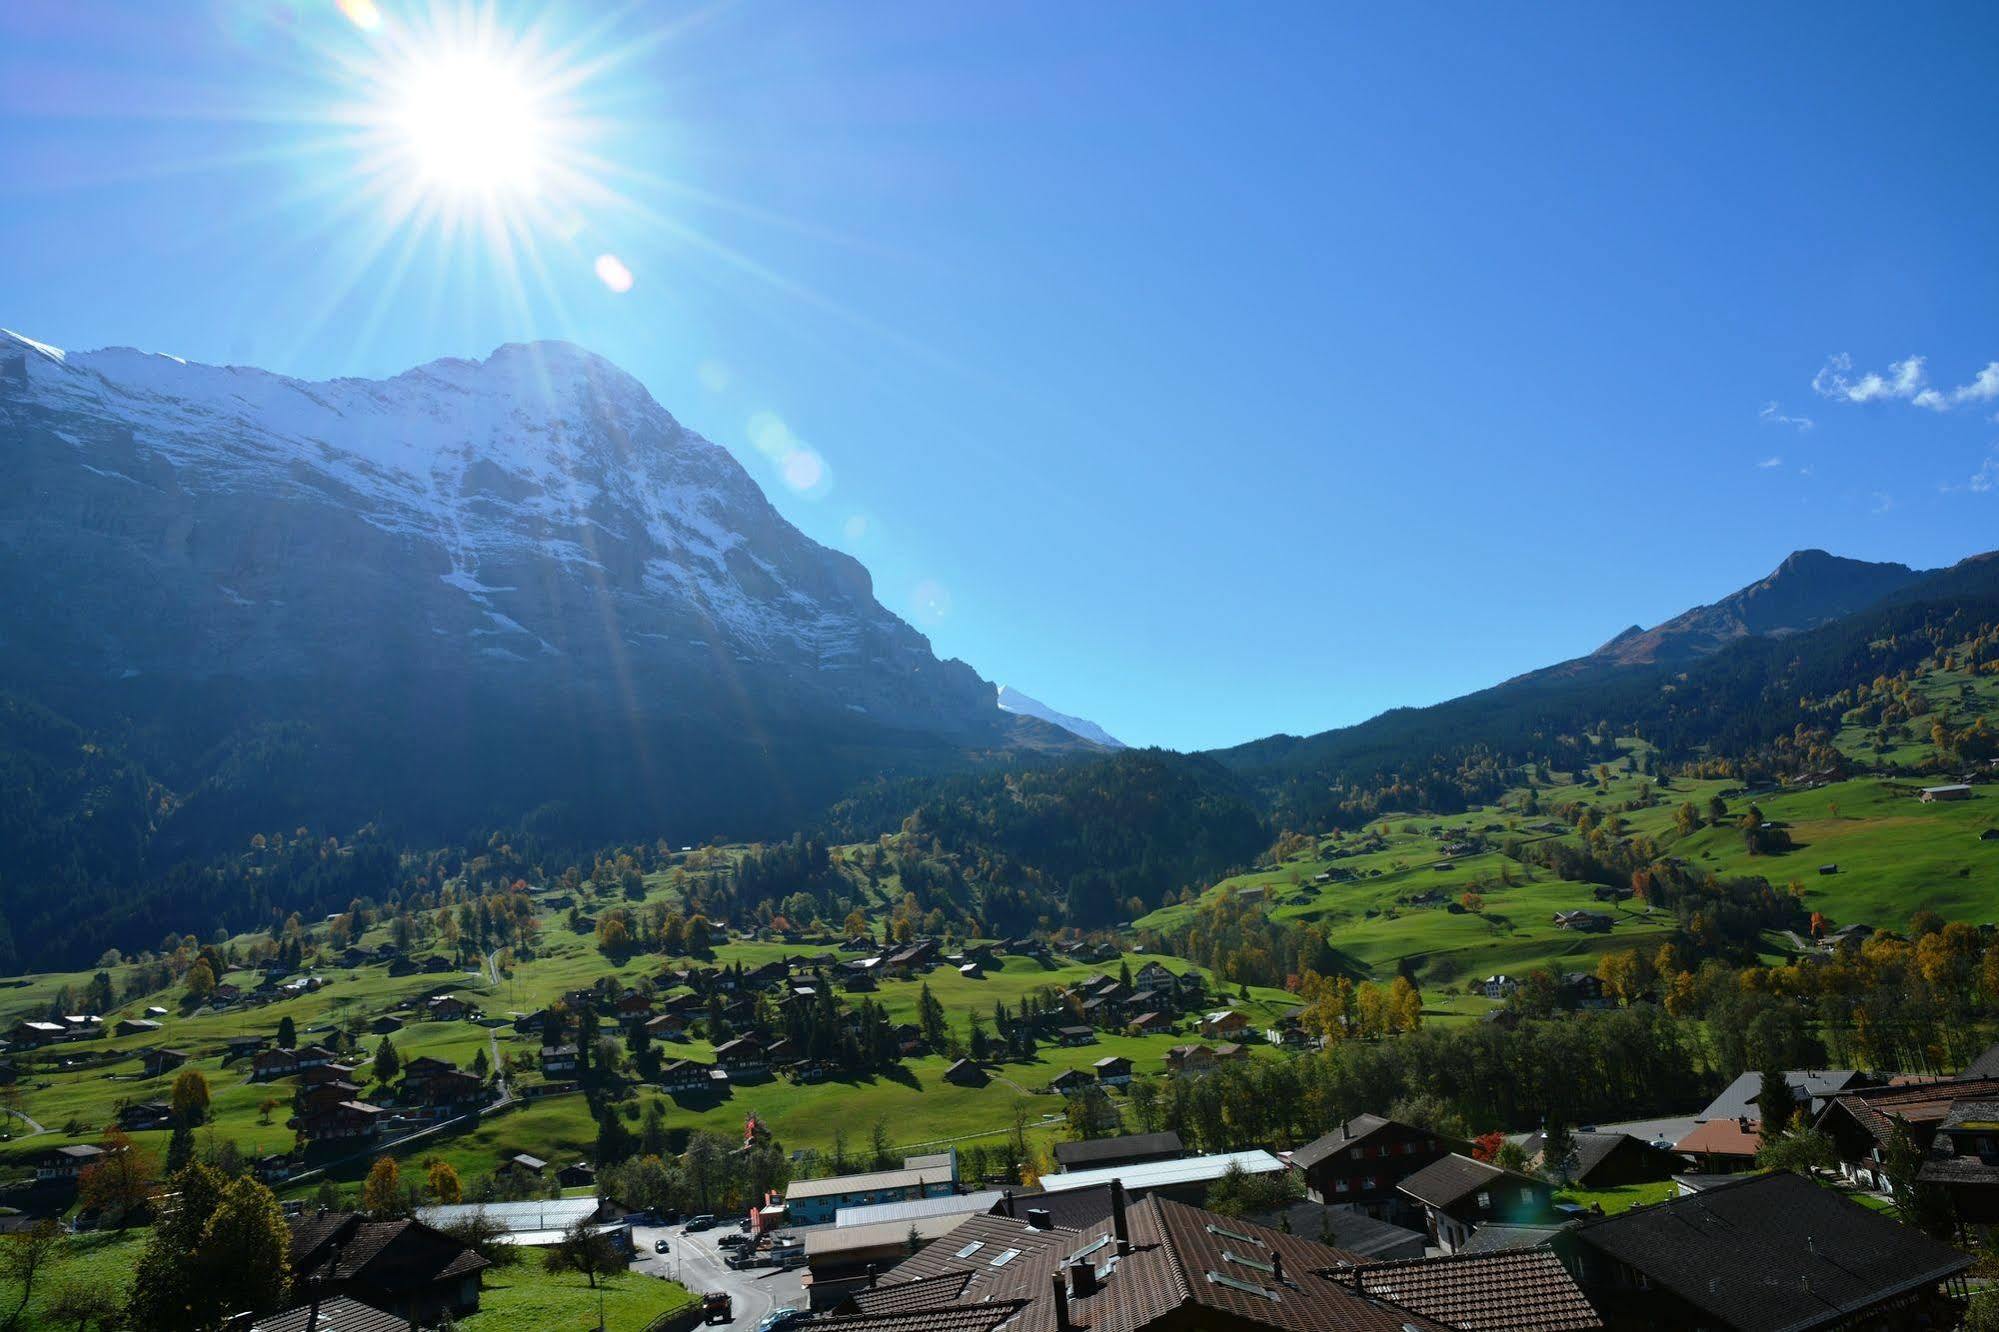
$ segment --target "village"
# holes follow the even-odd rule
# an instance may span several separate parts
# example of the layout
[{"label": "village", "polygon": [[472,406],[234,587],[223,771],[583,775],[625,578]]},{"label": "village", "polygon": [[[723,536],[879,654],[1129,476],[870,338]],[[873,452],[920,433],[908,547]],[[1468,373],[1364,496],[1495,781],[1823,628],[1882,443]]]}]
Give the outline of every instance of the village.
[{"label": "village", "polygon": [[[295,1308],[242,1325],[274,1332],[310,1327],[504,1327],[520,1253],[574,1254],[635,1310],[620,1326],[657,1330],[756,1315],[835,1328],[1101,1327],[1371,1325],[1378,1313],[1431,1327],[1927,1326],[1961,1308],[1975,1257],[1907,1223],[1912,1182],[1960,1239],[1999,1221],[1999,1047],[1949,1077],[1800,1069],[1785,1074],[1785,1123],[1767,1129],[1769,1090],[1750,1072],[1694,1113],[1458,1139],[1377,1108],[1303,1139],[1218,1150],[1133,1124],[1163,1093],[1308,1054],[1322,1043],[1291,995],[1220,985],[1180,960],[1131,955],[1102,937],[881,941],[853,934],[818,947],[724,937],[712,962],[638,963],[525,1009],[508,1006],[509,978],[385,943],[275,952],[252,969],[228,968],[198,1002],[128,1002],[112,1012],[21,1017],[6,1032],[4,1107],[23,1129],[8,1145],[7,1244],[55,1226],[80,1238],[141,1234],[157,1208],[158,1149],[257,1180],[285,1201]],[[648,1187],[628,1164],[650,1152],[689,1152],[689,1116],[743,1124],[729,1169],[753,1183],[779,1101],[918,1070],[927,1096],[988,1096],[968,1137],[897,1152],[878,1127],[872,1148],[795,1150],[764,1189]],[[1583,1012],[1607,1003],[1594,974],[1560,976],[1565,1005]],[[1773,1169],[1773,1150],[1806,1130],[1832,1150]],[[657,1096],[626,1144],[614,1097]],[[1187,1290],[1159,1282],[1175,1265],[1208,1278]],[[962,997],[982,984],[1000,996],[987,1017]],[[1491,1001],[1514,999],[1511,976],[1480,982]],[[400,1192],[376,1189],[385,1162],[402,1164]],[[531,1127],[553,1113],[572,1125],[555,1136]]]}]

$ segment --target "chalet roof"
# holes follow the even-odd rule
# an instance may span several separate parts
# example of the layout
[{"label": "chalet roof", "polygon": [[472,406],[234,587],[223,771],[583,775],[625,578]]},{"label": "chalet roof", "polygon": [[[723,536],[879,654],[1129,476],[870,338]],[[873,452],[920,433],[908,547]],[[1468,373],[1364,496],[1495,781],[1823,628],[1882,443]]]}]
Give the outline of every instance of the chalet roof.
[{"label": "chalet roof", "polygon": [[1773,1172],[1578,1225],[1576,1237],[1715,1318],[1716,1326],[1753,1332],[1845,1325],[1858,1312],[1910,1291],[1928,1287],[1970,1267],[1970,1257],[1790,1172]]},{"label": "chalet roof", "polygon": [[322,1211],[300,1216],[292,1222],[291,1262],[294,1280],[352,1283],[371,1290],[405,1291],[478,1272],[490,1264],[477,1251],[423,1222],[407,1219],[373,1222],[358,1213]]},{"label": "chalet roof", "polygon": [[1710,1120],[1697,1126],[1675,1144],[1675,1151],[1692,1155],[1753,1157],[1762,1144],[1759,1121],[1730,1118]]},{"label": "chalet roof", "polygon": [[1538,1187],[1539,1182],[1512,1171],[1459,1154],[1454,1153],[1412,1174],[1401,1182],[1399,1189],[1422,1203],[1442,1209],[1451,1207],[1478,1192],[1503,1181]]},{"label": "chalet roof", "polygon": [[342,1296],[320,1301],[316,1309],[308,1302],[281,1312],[261,1317],[251,1324],[248,1332],[318,1332],[410,1332],[412,1325],[408,1320],[347,1297]]},{"label": "chalet roof", "polygon": [[1316,1165],[1341,1151],[1351,1148],[1361,1143],[1374,1133],[1398,1123],[1388,1118],[1364,1112],[1293,1152],[1290,1160],[1294,1166],[1303,1169]]},{"label": "chalet roof", "polygon": [[1980,1054],[1958,1075],[1962,1079],[1981,1078],[1999,1076],[1999,1043],[1995,1043]]},{"label": "chalet roof", "polygon": [[[1866,1075],[1854,1070],[1794,1070],[1784,1075],[1796,1101],[1809,1104],[1866,1084]],[[1754,1070],[1740,1075],[1697,1116],[1696,1120],[1729,1119],[1746,1116],[1753,1120],[1761,1118],[1756,1103],[1762,1089],[1762,1075]]]},{"label": "chalet roof", "polygon": [[1909,1086],[1861,1089],[1835,1098],[1822,1113],[1820,1126],[1834,1116],[1847,1115],[1884,1148],[1892,1142],[1896,1119],[1912,1124],[1938,1125],[1947,1118],[1955,1102],[1999,1098],[1999,1077],[1963,1078]]},{"label": "chalet roof", "polygon": [[1372,1263],[1351,1270],[1343,1277],[1360,1292],[1467,1332],[1584,1332],[1604,1325],[1554,1253],[1539,1248],[1505,1251]]},{"label": "chalet roof", "polygon": [[1168,1131],[1057,1143],[1052,1150],[1057,1164],[1064,1169],[1089,1168],[1104,1162],[1129,1160],[1138,1157],[1164,1157],[1184,1153],[1184,1146],[1178,1132]]}]

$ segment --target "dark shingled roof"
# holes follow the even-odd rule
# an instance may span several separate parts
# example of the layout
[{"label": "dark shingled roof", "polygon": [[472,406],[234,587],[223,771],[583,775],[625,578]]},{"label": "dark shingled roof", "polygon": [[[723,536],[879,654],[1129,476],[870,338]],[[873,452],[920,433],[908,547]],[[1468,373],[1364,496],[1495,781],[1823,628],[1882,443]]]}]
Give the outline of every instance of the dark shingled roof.
[{"label": "dark shingled roof", "polygon": [[1528,1177],[1463,1155],[1454,1154],[1433,1163],[1402,1181],[1400,1189],[1424,1204],[1446,1209],[1482,1189],[1486,1189],[1501,1181],[1510,1181],[1525,1185],[1538,1184]]},{"label": "dark shingled roof", "polygon": [[815,1329],[837,1329],[841,1332],[992,1332],[1023,1307],[1021,1300],[1002,1300],[976,1304],[955,1305],[881,1313],[815,1318],[810,1324]]},{"label": "dark shingled roof", "polygon": [[1108,1162],[1144,1157],[1159,1157],[1178,1154],[1185,1150],[1178,1132],[1165,1131],[1060,1143],[1053,1148],[1056,1161],[1065,1168],[1087,1168]]},{"label": "dark shingled roof", "polygon": [[1309,1168],[1337,1153],[1358,1144],[1375,1131],[1388,1126],[1394,1121],[1368,1112],[1347,1121],[1341,1126],[1293,1152],[1290,1163],[1301,1169]]},{"label": "dark shingled roof", "polygon": [[1577,1240],[1644,1274],[1649,1281],[1717,1319],[1717,1326],[1748,1332],[1770,1332],[1845,1324],[1854,1314],[1905,1293],[1932,1286],[1970,1267],[1970,1257],[1789,1172],[1774,1172],[1579,1225]]},{"label": "dark shingled roof", "polygon": [[1962,1079],[1985,1078],[1999,1076],[1999,1042],[1988,1047],[1967,1066],[1958,1076]]},{"label": "dark shingled roof", "polygon": [[1363,1293],[1466,1332],[1584,1332],[1604,1326],[1592,1307],[1552,1251],[1533,1249],[1369,1264],[1341,1275]]},{"label": "dark shingled roof", "polygon": [[353,1283],[367,1290],[405,1292],[478,1272],[490,1265],[477,1251],[439,1230],[413,1219],[372,1222],[358,1213],[325,1211],[302,1215],[293,1222],[290,1249],[293,1279],[301,1283],[316,1278],[331,1283]]},{"label": "dark shingled roof", "polygon": [[1539,1248],[1553,1244],[1558,1237],[1575,1228],[1577,1220],[1567,1220],[1559,1222],[1540,1223],[1526,1222],[1490,1222],[1479,1226],[1469,1238],[1456,1249],[1458,1254],[1479,1254]]},{"label": "dark shingled roof", "polygon": [[1371,1260],[1393,1255],[1394,1250],[1412,1248],[1419,1254],[1427,1240],[1423,1233],[1373,1218],[1362,1212],[1345,1207],[1301,1201],[1273,1211],[1257,1214],[1249,1218],[1262,1225],[1285,1231],[1284,1219],[1289,1221],[1288,1233],[1319,1241],[1347,1253]]}]

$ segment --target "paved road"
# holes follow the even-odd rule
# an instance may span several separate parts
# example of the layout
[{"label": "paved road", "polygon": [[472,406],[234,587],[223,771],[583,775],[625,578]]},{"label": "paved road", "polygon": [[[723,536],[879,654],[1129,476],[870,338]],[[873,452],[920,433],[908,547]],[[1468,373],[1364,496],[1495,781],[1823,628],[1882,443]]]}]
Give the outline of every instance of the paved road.
[{"label": "paved road", "polygon": [[[1657,1140],[1676,1143],[1694,1130],[1697,1121],[1691,1116],[1684,1116],[1617,1123],[1603,1123],[1592,1126],[1595,1131],[1626,1133],[1648,1143]],[[1508,1134],[1510,1141],[1520,1142],[1533,1135],[1524,1133]]]},{"label": "paved road", "polygon": [[[725,1226],[697,1234],[684,1234],[679,1226],[634,1228],[634,1242],[640,1253],[633,1269],[677,1280],[696,1293],[726,1291],[733,1297],[733,1327],[752,1328],[767,1314],[777,1307],[805,1308],[808,1304],[802,1281],[804,1268],[781,1271],[767,1267],[738,1270],[728,1269],[715,1242],[731,1228]],[[670,1254],[655,1255],[652,1244],[661,1237],[669,1241]]]}]

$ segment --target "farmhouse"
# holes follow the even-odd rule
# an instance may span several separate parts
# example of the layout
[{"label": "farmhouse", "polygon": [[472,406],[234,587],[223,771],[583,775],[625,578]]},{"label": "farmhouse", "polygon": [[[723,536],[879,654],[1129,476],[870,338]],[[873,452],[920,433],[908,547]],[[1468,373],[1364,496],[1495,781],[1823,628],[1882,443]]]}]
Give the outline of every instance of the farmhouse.
[{"label": "farmhouse", "polygon": [[1363,1113],[1292,1153],[1290,1163],[1303,1177],[1306,1195],[1315,1202],[1347,1207],[1381,1219],[1392,1219],[1410,1210],[1398,1190],[1404,1179],[1466,1146],[1425,1129],[1377,1115]]},{"label": "farmhouse", "polygon": [[1407,1177],[1398,1189],[1422,1209],[1426,1231],[1446,1253],[1455,1253],[1479,1226],[1491,1221],[1526,1222],[1545,1220],[1551,1216],[1551,1188],[1546,1182],[1454,1153]]},{"label": "farmhouse", "polygon": [[1919,799],[1924,803],[1964,800],[1972,797],[1974,788],[1970,785],[1965,783],[1953,783],[1922,788]]},{"label": "farmhouse", "polygon": [[1123,1056],[1108,1056],[1095,1061],[1093,1065],[1097,1079],[1102,1084],[1108,1086],[1120,1086],[1128,1084],[1132,1080],[1133,1072],[1132,1060]]},{"label": "farmhouse", "polygon": [[1594,1190],[1669,1179],[1681,1163],[1674,1153],[1626,1133],[1604,1132],[1581,1132],[1573,1135],[1573,1147],[1566,1162],[1547,1162],[1545,1134],[1534,1134],[1524,1146],[1530,1162],[1548,1173],[1566,1177],[1574,1186]]},{"label": "farmhouse", "polygon": [[425,1223],[410,1219],[372,1221],[357,1213],[320,1210],[293,1219],[289,1262],[298,1287],[318,1290],[325,1297],[344,1296],[426,1325],[447,1317],[456,1318],[478,1311],[481,1273],[489,1264],[475,1249]]}]

